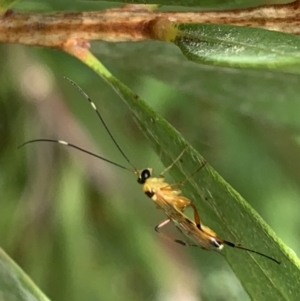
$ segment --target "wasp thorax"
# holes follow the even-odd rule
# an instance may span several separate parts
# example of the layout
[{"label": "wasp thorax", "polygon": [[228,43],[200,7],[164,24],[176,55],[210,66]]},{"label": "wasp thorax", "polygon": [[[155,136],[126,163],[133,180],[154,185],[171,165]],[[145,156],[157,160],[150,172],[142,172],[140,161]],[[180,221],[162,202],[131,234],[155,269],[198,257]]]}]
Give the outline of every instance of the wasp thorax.
[{"label": "wasp thorax", "polygon": [[143,170],[138,173],[138,177],[137,182],[141,184],[144,184],[148,178],[150,178],[152,174],[152,169],[148,168]]}]

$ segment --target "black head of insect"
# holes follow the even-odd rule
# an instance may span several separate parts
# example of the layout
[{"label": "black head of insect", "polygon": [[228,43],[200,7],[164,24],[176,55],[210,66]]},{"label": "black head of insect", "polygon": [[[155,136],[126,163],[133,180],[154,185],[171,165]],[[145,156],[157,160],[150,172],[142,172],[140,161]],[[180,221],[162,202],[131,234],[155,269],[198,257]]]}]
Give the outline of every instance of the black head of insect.
[{"label": "black head of insect", "polygon": [[145,184],[146,180],[151,177],[152,177],[152,171],[154,171],[150,168],[146,168],[148,169],[144,169],[136,172],[136,173],[138,177],[137,182],[140,184]]}]

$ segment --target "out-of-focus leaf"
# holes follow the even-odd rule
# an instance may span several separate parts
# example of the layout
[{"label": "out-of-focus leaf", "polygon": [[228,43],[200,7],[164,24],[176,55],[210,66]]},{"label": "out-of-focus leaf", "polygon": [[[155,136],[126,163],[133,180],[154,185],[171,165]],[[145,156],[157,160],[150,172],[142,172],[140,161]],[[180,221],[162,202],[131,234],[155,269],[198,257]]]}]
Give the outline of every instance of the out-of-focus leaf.
[{"label": "out-of-focus leaf", "polygon": [[132,72],[133,76],[138,78],[144,75],[152,76],[184,93],[182,97],[186,97],[194,103],[208,103],[217,108],[225,108],[254,118],[264,123],[269,122],[277,126],[300,130],[300,124],[297,112],[300,110],[299,95],[300,91],[299,87],[300,75],[279,71],[247,69],[236,69],[196,64],[185,59],[179,50],[172,45],[164,45],[160,43],[138,43],[132,46],[128,43],[112,44],[101,42],[94,50],[112,67],[120,71]]},{"label": "out-of-focus leaf", "polygon": [[300,37],[283,33],[248,27],[240,27],[228,25],[204,24],[181,24],[177,26],[178,32],[173,42],[179,47],[187,58],[195,62],[209,64],[214,64],[228,66],[253,67],[276,67],[300,64]]},{"label": "out-of-focus leaf", "polygon": [[19,1],[20,0],[0,0],[0,11],[3,10],[10,8],[12,5]]},{"label": "out-of-focus leaf", "polygon": [[[139,4],[154,4],[178,6],[199,7],[224,7],[222,8],[231,7],[229,8],[240,6],[245,6],[249,5],[252,6],[257,4],[258,5],[266,2],[267,1],[255,0],[201,0],[162,0],[138,0],[134,1],[134,3]],[[133,3],[131,0],[126,0],[122,1],[116,0],[110,0],[106,2],[120,2],[124,3],[131,4]],[[88,0],[91,2],[100,2],[102,1],[96,0]]]},{"label": "out-of-focus leaf", "polygon": [[[298,300],[300,296],[298,285],[300,278],[300,265],[299,260],[279,239],[260,217],[232,187],[222,179],[212,167],[208,166],[189,181],[189,189],[184,189],[185,195],[194,201],[202,215],[202,221],[212,227],[223,237],[241,243],[245,246],[272,256],[281,261],[280,265],[257,255],[228,248],[224,253],[229,263],[253,300]],[[169,165],[178,155],[186,145],[184,138],[169,124],[163,118],[159,116],[137,95],[112,75],[99,61],[89,54],[85,56],[84,62],[91,67],[106,81],[113,87],[130,109],[136,122],[150,142],[161,156],[165,166]],[[171,171],[175,180],[181,180],[195,171],[195,167],[200,165],[203,159],[195,150],[189,147],[183,158],[183,163],[179,163]]]},{"label": "out-of-focus leaf", "polygon": [[0,300],[11,301],[50,301],[39,289],[32,281],[1,248],[0,251]]}]

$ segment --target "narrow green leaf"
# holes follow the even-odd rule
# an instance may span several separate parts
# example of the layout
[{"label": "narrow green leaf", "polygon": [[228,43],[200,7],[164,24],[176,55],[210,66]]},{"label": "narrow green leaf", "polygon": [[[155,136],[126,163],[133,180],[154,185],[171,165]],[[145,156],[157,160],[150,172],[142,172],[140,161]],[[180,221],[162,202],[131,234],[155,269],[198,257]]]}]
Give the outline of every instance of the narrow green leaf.
[{"label": "narrow green leaf", "polygon": [[[300,276],[300,261],[290,249],[286,247],[262,219],[248,204],[212,167],[208,165],[190,180],[188,184],[183,187],[184,194],[194,202],[199,210],[203,223],[213,228],[223,238],[239,243],[246,247],[259,251],[274,257],[282,263],[279,265],[265,258],[244,251],[228,248],[222,252],[234,271],[253,300],[299,300],[300,296],[299,286]],[[163,163],[167,166],[177,157],[187,143],[181,135],[165,120],[159,116],[137,95],[116,78],[90,53],[83,61],[92,68],[106,81],[114,88],[131,111],[135,120],[149,141],[161,156]],[[183,162],[178,164],[171,170],[174,180],[178,181],[193,173],[202,161],[202,156],[195,150],[190,145],[183,158]],[[204,255],[199,248],[199,257]]]},{"label": "narrow green leaf", "polygon": [[[134,3],[139,4],[156,4],[165,5],[180,6],[197,7],[195,6],[202,7],[221,7],[221,5],[224,9],[226,7],[230,8],[239,6],[254,5],[260,5],[258,4],[266,3],[266,1],[256,0],[184,0],[186,1],[180,0],[135,0]],[[131,0],[122,0],[124,1],[116,0],[110,0],[106,2],[116,2],[121,3],[119,2],[131,4],[134,2]],[[96,2],[100,2],[100,0],[89,0]]]},{"label": "narrow green leaf", "polygon": [[176,26],[178,32],[173,42],[181,49],[183,53],[188,59],[198,63],[213,64],[227,66],[250,67],[278,67],[300,64],[300,37],[279,32],[271,31],[255,28],[226,25],[206,24],[181,24]]},{"label": "narrow green leaf", "polygon": [[299,74],[293,74],[276,70],[241,68],[236,69],[196,64],[185,59],[179,49],[174,49],[173,45],[158,43],[137,43],[137,45],[121,43],[102,43],[95,47],[98,56],[109,60],[111,67],[118,72],[131,72],[136,79],[145,76],[155,78],[180,92],[184,92],[181,97],[187,97],[192,104],[209,102],[214,108],[231,110],[240,114],[249,116],[263,123],[270,123],[277,127],[283,127],[300,131],[300,121],[298,113],[300,109],[299,94],[300,68],[294,70]]},{"label": "narrow green leaf", "polygon": [[1,300],[10,301],[50,301],[39,289],[32,281],[10,257],[0,248],[0,290]]},{"label": "narrow green leaf", "polygon": [[5,10],[9,8],[14,4],[20,0],[0,0],[0,10]]}]

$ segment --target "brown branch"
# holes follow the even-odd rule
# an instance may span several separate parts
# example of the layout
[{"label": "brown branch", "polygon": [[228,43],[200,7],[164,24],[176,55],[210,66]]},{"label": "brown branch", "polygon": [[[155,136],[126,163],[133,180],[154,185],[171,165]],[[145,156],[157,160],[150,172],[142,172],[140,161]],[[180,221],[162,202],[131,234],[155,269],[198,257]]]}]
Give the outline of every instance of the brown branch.
[{"label": "brown branch", "polygon": [[269,5],[246,9],[221,11],[189,12],[160,12],[151,10],[149,6],[125,6],[115,9],[111,9],[93,12],[70,12],[43,14],[35,13],[20,13],[8,11],[0,18],[0,42],[15,43],[62,48],[66,41],[71,40],[81,40],[85,41],[98,40],[103,40],[112,42],[131,41],[138,41],[150,39],[159,39],[156,26],[158,21],[164,20],[179,23],[205,23],[228,24],[257,27],[294,34],[300,34],[300,0],[294,2],[289,4],[277,5]]}]

